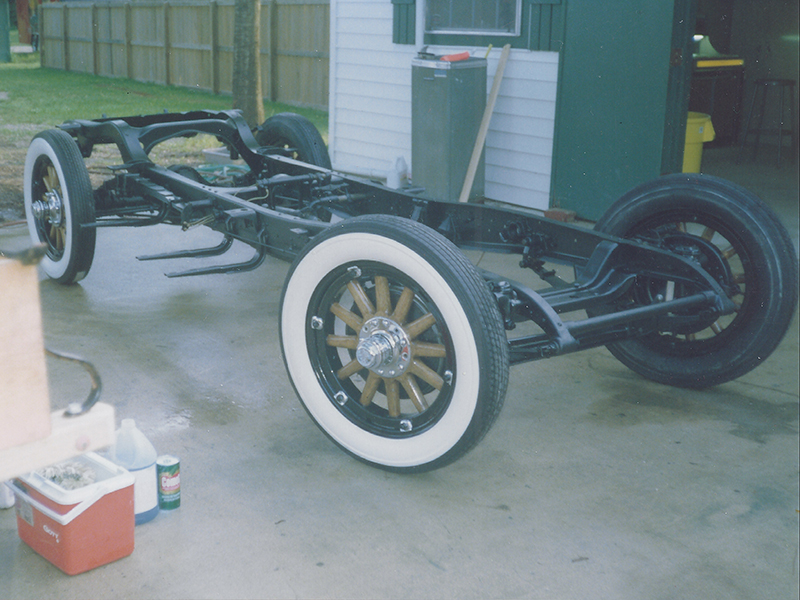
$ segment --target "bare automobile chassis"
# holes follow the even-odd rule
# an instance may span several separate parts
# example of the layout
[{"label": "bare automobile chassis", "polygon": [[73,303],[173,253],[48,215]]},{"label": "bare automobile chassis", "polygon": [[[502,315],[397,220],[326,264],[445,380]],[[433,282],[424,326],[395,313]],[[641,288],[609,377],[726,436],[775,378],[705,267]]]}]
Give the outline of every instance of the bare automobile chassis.
[{"label": "bare automobile chassis", "polygon": [[[337,445],[360,460],[391,471],[423,471],[449,464],[474,446],[490,428],[502,406],[511,365],[604,345],[626,365],[647,378],[676,386],[701,387],[730,381],[755,367],[773,351],[788,328],[797,304],[797,261],[792,243],[776,216],[757,197],[728,181],[692,174],[671,175],[643,184],[619,199],[592,229],[546,219],[527,211],[483,204],[441,202],[425,198],[422,190],[397,190],[332,171],[324,141],[311,123],[296,114],[280,113],[252,131],[237,111],[186,113],[71,121],[34,137],[25,164],[25,205],[32,241],[47,245],[43,268],[50,277],[66,285],[83,279],[92,264],[97,227],[144,226],[166,223],[187,228],[204,225],[223,234],[218,246],[138,258],[147,260],[224,254],[236,239],[254,248],[254,256],[245,262],[172,273],[173,277],[252,270],[269,254],[293,262],[284,285],[280,310],[280,335],[286,370],[308,414]],[[149,159],[153,148],[171,138],[211,134],[247,166],[223,181],[207,177],[191,166],[159,166]],[[535,271],[545,286],[536,291],[505,276],[478,269],[462,254],[465,249],[520,255],[520,266]],[[98,144],[115,144],[123,160],[95,190],[83,161]],[[514,338],[506,334],[523,322],[534,330]],[[569,265],[575,277],[560,277],[552,265]]]}]

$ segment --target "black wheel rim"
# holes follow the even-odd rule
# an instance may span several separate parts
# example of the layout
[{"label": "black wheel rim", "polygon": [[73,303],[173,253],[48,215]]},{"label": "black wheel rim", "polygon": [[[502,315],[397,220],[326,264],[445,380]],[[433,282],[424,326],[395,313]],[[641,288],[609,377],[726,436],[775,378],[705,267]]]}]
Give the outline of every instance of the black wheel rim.
[{"label": "black wheel rim", "polygon": [[[451,400],[456,370],[453,346],[439,310],[413,279],[385,265],[369,262],[344,264],[330,273],[318,285],[309,305],[306,333],[311,362],[320,384],[333,405],[350,421],[367,431],[385,437],[399,438],[418,435],[436,424],[445,412]],[[359,343],[365,344],[386,331],[401,339],[395,358],[382,365],[367,369],[357,358]],[[408,347],[407,357],[403,355],[402,347]]]},{"label": "black wheel rim", "polygon": [[[662,331],[642,339],[647,345],[662,352],[675,355],[700,355],[717,351],[729,343],[753,317],[753,309],[757,310],[753,298],[758,289],[758,276],[753,267],[753,260],[741,235],[717,217],[700,211],[692,212],[683,210],[657,214],[642,222],[625,236],[657,244],[697,262],[714,277],[736,305],[736,310],[731,314],[699,321],[692,326],[677,319],[672,331]],[[635,293],[637,302],[649,303],[655,300],[678,298],[693,292],[677,284],[670,286],[669,282],[650,280],[638,281]]]},{"label": "black wheel rim", "polygon": [[63,257],[66,245],[67,233],[67,223],[62,185],[55,167],[49,158],[45,156],[41,156],[36,159],[32,172],[32,203],[31,207],[36,230],[39,240],[47,245],[46,255],[54,261],[58,261]]}]

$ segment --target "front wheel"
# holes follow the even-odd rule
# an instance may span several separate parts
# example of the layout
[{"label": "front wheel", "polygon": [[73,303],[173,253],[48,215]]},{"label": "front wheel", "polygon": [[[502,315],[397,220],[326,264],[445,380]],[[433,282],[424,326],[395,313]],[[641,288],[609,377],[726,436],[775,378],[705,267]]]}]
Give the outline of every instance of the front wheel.
[{"label": "front wheel", "polygon": [[62,130],[46,130],[34,137],[28,149],[24,170],[24,203],[30,235],[34,244],[46,245],[46,254],[42,261],[42,268],[49,277],[60,283],[69,284],[79,281],[87,275],[93,261],[96,238],[96,228],[92,227],[95,217],[92,188],[88,173],[77,145],[70,135]]},{"label": "front wheel", "polygon": [[[702,175],[678,174],[661,178],[641,185],[618,200],[595,226],[597,230],[620,237],[637,239],[648,244],[656,244],[696,262],[718,281],[737,307],[734,313],[694,328],[676,327],[639,338],[612,343],[608,347],[613,355],[634,371],[657,382],[686,387],[704,387],[732,380],[755,368],[773,352],[789,327],[797,304],[797,260],[791,240],[775,214],[758,198],[743,188],[721,179]],[[676,298],[683,294],[682,284],[639,278],[631,302],[647,304],[662,298]]]},{"label": "front wheel", "polygon": [[463,455],[485,435],[502,408],[508,377],[508,348],[502,321],[493,297],[473,266],[453,244],[429,228],[405,219],[381,215],[352,218],[328,229],[312,241],[293,264],[286,281],[280,307],[280,335],[286,368],[300,399],[313,420],[342,449],[361,460],[378,467],[401,472],[425,471],[446,465]]}]

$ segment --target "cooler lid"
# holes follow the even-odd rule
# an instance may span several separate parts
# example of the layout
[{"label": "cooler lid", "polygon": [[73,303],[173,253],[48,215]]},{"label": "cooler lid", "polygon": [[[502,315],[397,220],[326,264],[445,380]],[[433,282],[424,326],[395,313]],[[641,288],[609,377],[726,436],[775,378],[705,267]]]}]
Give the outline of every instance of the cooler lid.
[{"label": "cooler lid", "polygon": [[17,478],[26,485],[61,505],[72,505],[77,504],[89,498],[113,492],[133,484],[135,477],[125,469],[93,452],[89,452],[79,456],[57,464],[78,463],[93,469],[95,476],[95,482],[76,489],[67,489],[42,475],[41,470],[22,475]]}]

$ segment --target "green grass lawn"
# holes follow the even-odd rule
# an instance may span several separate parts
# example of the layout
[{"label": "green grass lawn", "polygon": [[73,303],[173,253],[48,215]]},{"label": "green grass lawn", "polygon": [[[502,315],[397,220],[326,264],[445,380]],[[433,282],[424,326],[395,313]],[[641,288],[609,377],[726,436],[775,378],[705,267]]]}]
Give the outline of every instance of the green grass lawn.
[{"label": "green grass lawn", "polygon": [[[220,110],[232,108],[232,97],[172,86],[164,86],[125,79],[113,79],[40,67],[38,53],[28,54],[14,54],[12,63],[0,64],[0,113],[0,133],[9,126],[28,124],[51,127],[68,120],[149,114],[163,112],[180,112],[205,109]],[[266,116],[286,111],[297,112],[309,118],[327,140],[327,111],[299,108],[277,103],[264,103]]]}]

